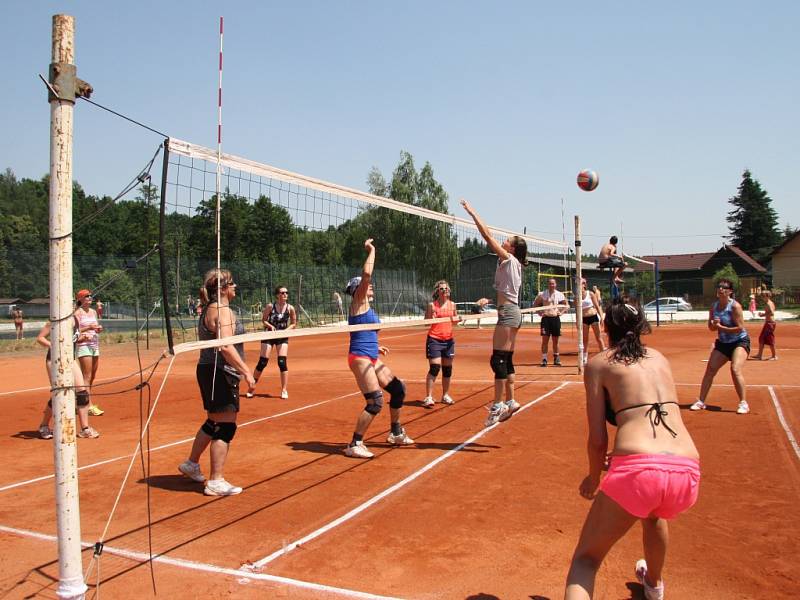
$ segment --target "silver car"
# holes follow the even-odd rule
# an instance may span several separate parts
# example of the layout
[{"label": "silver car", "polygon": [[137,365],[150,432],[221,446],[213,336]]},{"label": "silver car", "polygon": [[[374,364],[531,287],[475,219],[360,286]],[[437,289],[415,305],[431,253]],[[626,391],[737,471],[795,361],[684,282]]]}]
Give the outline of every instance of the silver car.
[{"label": "silver car", "polygon": [[[658,310],[666,312],[685,311],[689,311],[693,310],[692,305],[680,297],[662,297],[658,299]],[[656,301],[654,300],[644,305],[643,307],[646,312],[656,312]]]}]

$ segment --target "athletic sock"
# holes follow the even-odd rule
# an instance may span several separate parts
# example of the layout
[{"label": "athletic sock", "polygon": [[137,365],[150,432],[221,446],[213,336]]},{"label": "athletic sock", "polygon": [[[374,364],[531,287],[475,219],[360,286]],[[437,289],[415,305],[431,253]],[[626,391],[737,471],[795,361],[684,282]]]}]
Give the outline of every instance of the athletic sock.
[{"label": "athletic sock", "polygon": [[391,425],[391,430],[392,434],[397,436],[402,434],[402,427],[400,423],[398,422],[392,422]]},{"label": "athletic sock", "polygon": [[355,446],[357,442],[359,442],[363,441],[363,434],[359,434],[354,432],[351,442],[350,446]]}]

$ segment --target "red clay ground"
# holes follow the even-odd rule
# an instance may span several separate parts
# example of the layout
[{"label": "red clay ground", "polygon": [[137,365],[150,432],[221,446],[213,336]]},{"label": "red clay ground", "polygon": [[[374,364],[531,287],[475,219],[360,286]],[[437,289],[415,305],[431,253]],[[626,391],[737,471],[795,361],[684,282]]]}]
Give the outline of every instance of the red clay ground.
[{"label": "red clay ground", "polygon": [[[421,407],[426,370],[423,329],[385,331],[380,338],[392,351],[386,362],[408,383],[409,397],[403,420],[417,446],[393,450],[384,443],[389,419],[382,413],[369,432],[368,446],[377,454],[372,461],[351,460],[341,454],[363,402],[346,365],[344,335],[292,340],[290,350],[290,400],[277,399],[277,369],[272,359],[254,399],[243,399],[240,427],[230,453],[227,479],[246,488],[242,496],[212,499],[176,471],[203,416],[194,378],[194,354],[177,357],[156,412],[150,436],[150,497],[152,549],[162,557],[153,565],[158,595],[169,598],[326,598],[386,596],[408,598],[560,598],[572,550],[589,505],[576,491],[586,471],[584,393],[571,355],[572,367],[540,369],[537,330],[524,329],[517,348],[518,398],[526,408],[509,421],[481,434],[492,382],[488,363],[491,329],[458,331],[452,406]],[[665,577],[670,598],[792,598],[800,585],[795,563],[800,552],[800,526],[794,517],[800,493],[800,459],[785,429],[800,437],[800,325],[781,323],[778,330],[779,362],[748,362],[745,369],[752,414],[735,415],[736,399],[728,371],[720,372],[708,402],[721,409],[683,415],[701,453],[703,478],[699,504],[673,523]],[[46,383],[42,353],[0,358],[0,367],[7,375],[0,385],[7,416],[0,424],[0,443],[4,468],[0,477],[0,591],[4,598],[54,598],[58,575],[56,543],[46,537],[56,534],[51,443],[36,438],[35,431],[47,396]],[[79,441],[82,540],[93,544],[102,533],[140,431],[138,392],[96,398],[107,414],[92,421],[103,437]],[[101,593],[107,598],[140,598],[153,596],[149,566],[136,553],[148,554],[146,482],[138,457],[107,536],[100,566]],[[682,404],[688,405],[696,396],[712,337],[700,324],[661,327],[648,341],[671,359]],[[639,598],[642,590],[632,577],[633,562],[642,555],[638,526],[609,555],[598,577],[597,598]],[[133,345],[103,347],[99,378],[111,378],[137,371]],[[292,544],[372,499],[374,504],[295,549]],[[257,574],[237,570],[272,554],[272,559]],[[152,382],[154,399],[169,360],[163,360]],[[135,378],[99,388],[104,392],[132,388]],[[374,497],[413,474],[415,478],[384,497]],[[331,587],[328,591],[301,586],[300,581]],[[247,357],[254,363],[258,345],[250,345]],[[574,349],[574,336],[565,337],[565,349]],[[154,361],[158,352],[150,351],[142,362]],[[96,565],[88,583],[97,584]]]}]

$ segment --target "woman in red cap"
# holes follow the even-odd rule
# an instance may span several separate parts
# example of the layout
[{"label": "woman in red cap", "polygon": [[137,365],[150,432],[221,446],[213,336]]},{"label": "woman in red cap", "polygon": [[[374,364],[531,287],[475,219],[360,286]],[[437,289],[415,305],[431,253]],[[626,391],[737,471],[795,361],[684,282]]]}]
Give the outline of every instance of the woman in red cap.
[{"label": "woman in red cap", "polygon": [[[82,289],[77,293],[76,298],[78,306],[74,314],[80,336],[76,346],[76,357],[79,361],[85,382],[91,391],[99,364],[99,334],[103,329],[98,320],[95,310],[91,308],[93,298],[90,290]],[[89,408],[89,414],[93,416],[100,416],[105,412],[97,405],[91,404]]]}]

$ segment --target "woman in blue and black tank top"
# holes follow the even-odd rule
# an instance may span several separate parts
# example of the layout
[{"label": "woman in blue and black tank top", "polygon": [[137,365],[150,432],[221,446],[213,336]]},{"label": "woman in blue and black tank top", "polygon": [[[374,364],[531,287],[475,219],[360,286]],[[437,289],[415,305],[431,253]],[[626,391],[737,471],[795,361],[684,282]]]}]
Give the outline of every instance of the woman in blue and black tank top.
[{"label": "woman in blue and black tank top", "polygon": [[[242,493],[242,488],[231,484],[224,479],[223,472],[230,444],[236,432],[236,422],[239,409],[239,382],[243,378],[251,388],[255,383],[252,373],[244,360],[243,342],[201,349],[196,371],[196,376],[207,418],[196,434],[188,459],[178,466],[179,471],[196,482],[205,483],[204,494],[215,496],[225,496]],[[206,273],[200,293],[203,308],[198,323],[198,340],[205,341],[245,334],[244,328],[229,305],[236,295],[236,286],[230,271],[213,269]],[[211,460],[210,477],[207,481],[199,466],[200,456],[210,444]]]},{"label": "woman in blue and black tank top", "polygon": [[[262,324],[265,331],[281,331],[296,328],[297,318],[295,308],[288,301],[288,287],[279,284],[274,290],[276,301],[267,305],[262,313]],[[272,346],[277,347],[277,362],[280,374],[281,384],[280,398],[288,400],[288,370],[287,363],[289,338],[272,338],[261,342],[261,348],[259,360],[254,370],[254,378],[257,383],[268,362]],[[249,398],[253,397],[254,389],[249,389],[245,396]]]},{"label": "woman in blue and black tank top", "polygon": [[743,308],[733,297],[733,285],[731,281],[723,278],[717,282],[717,299],[709,310],[708,327],[710,331],[716,331],[718,336],[708,361],[702,382],[699,399],[689,408],[696,411],[706,409],[705,401],[716,373],[726,362],[730,361],[732,378],[739,400],[737,414],[748,414],[750,409],[746,397],[746,389],[742,369],[750,352],[750,338],[744,326]]},{"label": "woman in blue and black tank top", "polygon": [[[378,330],[351,331],[348,358],[348,364],[366,401],[366,405],[358,417],[351,442],[345,449],[345,454],[350,457],[369,458],[374,456],[363,443],[364,434],[374,418],[381,411],[383,404],[383,389],[389,393],[391,428],[387,441],[394,445],[409,445],[415,443],[405,432],[400,423],[400,410],[404,402],[406,388],[403,382],[393,375],[389,367],[380,360],[379,356],[387,354],[389,349],[378,345]],[[370,304],[374,297],[372,278],[376,252],[371,237],[364,244],[367,254],[361,276],[352,278],[348,283],[345,292],[352,297],[348,315],[348,325],[380,324],[380,320]]]}]

